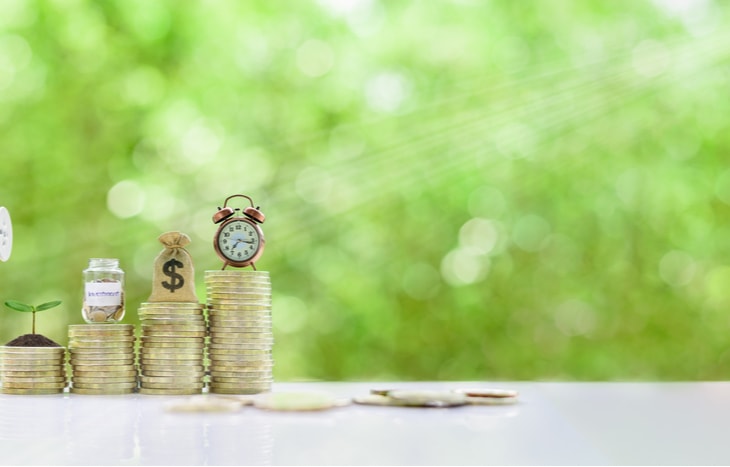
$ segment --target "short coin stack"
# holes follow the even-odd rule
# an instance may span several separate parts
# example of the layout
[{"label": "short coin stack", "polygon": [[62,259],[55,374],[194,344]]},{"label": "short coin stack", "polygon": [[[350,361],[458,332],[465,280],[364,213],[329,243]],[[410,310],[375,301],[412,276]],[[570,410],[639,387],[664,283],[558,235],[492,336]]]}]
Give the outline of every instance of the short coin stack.
[{"label": "short coin stack", "polygon": [[147,302],[141,304],[138,311],[142,327],[140,351],[140,394],[177,395],[200,394],[204,386],[204,353],[207,328],[202,304],[183,302]]},{"label": "short coin stack", "polygon": [[230,270],[226,271],[205,271],[210,337],[209,351],[210,367],[210,392],[226,394],[254,394],[271,391],[273,360],[272,353],[273,339],[271,315],[271,284],[269,275],[267,271]]},{"label": "short coin stack", "polygon": [[135,346],[134,325],[128,324],[85,324],[69,326],[69,360],[72,372],[70,393],[92,395],[133,394],[137,387],[137,372],[135,364]]},{"label": "short coin stack", "polygon": [[0,379],[2,386],[0,393],[5,394],[33,395],[40,394],[51,394],[62,393],[66,386],[65,363],[65,347],[30,347],[0,346]]}]

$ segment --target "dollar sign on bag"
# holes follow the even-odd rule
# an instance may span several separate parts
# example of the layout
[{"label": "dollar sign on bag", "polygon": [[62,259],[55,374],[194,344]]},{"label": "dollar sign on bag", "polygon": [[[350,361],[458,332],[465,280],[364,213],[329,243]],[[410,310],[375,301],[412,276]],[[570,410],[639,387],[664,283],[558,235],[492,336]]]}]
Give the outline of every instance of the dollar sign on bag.
[{"label": "dollar sign on bag", "polygon": [[184,284],[184,279],[181,275],[176,272],[176,268],[181,268],[185,265],[175,259],[172,259],[163,264],[163,272],[166,276],[170,277],[170,282],[164,281],[162,282],[162,286],[167,289],[172,293],[177,289],[181,288]]}]

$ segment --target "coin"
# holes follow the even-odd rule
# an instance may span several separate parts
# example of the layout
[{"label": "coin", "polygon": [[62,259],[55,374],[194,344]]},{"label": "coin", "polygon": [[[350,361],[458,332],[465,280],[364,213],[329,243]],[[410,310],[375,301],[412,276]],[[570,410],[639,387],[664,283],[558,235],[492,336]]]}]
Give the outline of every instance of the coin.
[{"label": "coin", "polygon": [[122,383],[136,383],[136,375],[129,377],[88,377],[74,376],[72,379],[72,385],[79,387],[83,387],[83,385],[94,384],[99,384],[108,385]]},{"label": "coin", "polygon": [[134,347],[134,340],[132,339],[123,341],[119,340],[115,341],[101,341],[97,340],[93,341],[87,341],[69,340],[69,349],[129,349]]},{"label": "coin", "polygon": [[72,373],[74,378],[79,377],[107,378],[126,377],[133,377],[137,376],[137,371],[133,370],[105,371],[101,370],[99,371],[88,371],[75,369]]},{"label": "coin", "polygon": [[211,382],[209,386],[209,391],[216,393],[241,394],[253,394],[271,391],[272,383],[245,383],[247,382],[233,384],[225,383],[213,383]]},{"label": "coin", "polygon": [[178,361],[186,361],[190,360],[195,361],[203,359],[203,352],[199,351],[196,353],[185,353],[177,352],[173,353],[153,352],[149,350],[145,350],[139,353],[139,362],[148,361],[153,361],[160,360],[177,362]]},{"label": "coin", "polygon": [[71,357],[76,360],[121,360],[126,359],[133,358],[134,354],[133,351],[113,352],[80,352],[72,350],[70,353]]},{"label": "coin", "polygon": [[205,370],[203,365],[172,365],[172,366],[168,364],[164,365],[151,363],[146,363],[144,364],[140,364],[141,373],[146,375],[148,371],[172,371],[176,369],[185,369],[189,371],[197,371],[201,372]]},{"label": "coin", "polygon": [[2,367],[2,372],[13,371],[34,371],[32,372],[41,371],[62,371],[64,366],[63,362],[58,362],[51,365],[6,365]]},{"label": "coin", "polygon": [[65,363],[63,357],[59,358],[39,359],[24,359],[26,358],[16,359],[4,358],[1,364],[2,368],[7,369],[11,367],[15,368],[28,367],[44,367],[58,365],[62,365]]},{"label": "coin", "polygon": [[216,299],[209,299],[207,306],[208,313],[219,310],[223,311],[230,310],[253,311],[261,310],[263,311],[272,309],[272,303],[271,296],[265,299],[251,300],[232,300],[232,303],[226,303]]},{"label": "coin", "polygon": [[178,306],[152,305],[142,306],[138,308],[138,313],[148,313],[146,312],[154,313],[159,312],[168,314],[191,315],[195,315],[200,313],[206,306],[202,305],[186,307],[188,306]]},{"label": "coin", "polygon": [[467,403],[466,395],[450,391],[420,390],[392,390],[385,396],[395,400],[402,405],[428,407],[448,407],[468,404]]},{"label": "coin", "polygon": [[226,289],[208,289],[207,298],[208,301],[215,300],[234,300],[257,298],[269,299],[272,295],[270,288],[261,288],[247,287],[235,291],[231,291]]},{"label": "coin", "polygon": [[210,367],[211,371],[222,372],[236,372],[259,371],[270,370],[274,366],[273,362],[265,364],[252,365],[246,364],[237,364],[234,362],[225,362],[225,364],[214,361],[211,361]]},{"label": "coin", "polygon": [[225,326],[219,326],[211,324],[210,332],[230,332],[249,333],[253,334],[270,333],[272,332],[272,326],[254,326],[245,324],[237,323],[233,323]]},{"label": "coin", "polygon": [[156,389],[161,390],[170,389],[174,390],[181,389],[196,389],[201,392],[205,385],[203,382],[198,382],[196,383],[176,383],[170,384],[148,383],[144,383],[139,387],[146,389]]},{"label": "coin", "polygon": [[234,379],[249,378],[247,379],[256,378],[260,378],[267,379],[272,377],[272,370],[253,370],[240,372],[222,371],[218,371],[212,368],[209,373],[212,378],[221,379],[223,383],[225,379]]},{"label": "coin", "polygon": [[140,381],[147,387],[152,387],[147,384],[160,384],[173,385],[175,384],[182,385],[190,383],[191,384],[195,384],[202,383],[202,378],[198,377],[188,377],[180,376],[166,377],[148,376],[144,375],[140,377]]},{"label": "coin", "polygon": [[205,372],[202,370],[196,371],[182,370],[178,371],[174,370],[158,370],[160,371],[152,370],[147,370],[141,375],[147,377],[168,377],[172,378],[177,377],[191,377],[202,378],[205,376]]},{"label": "coin", "polygon": [[142,302],[139,307],[144,309],[151,308],[156,308],[181,309],[201,309],[204,305],[200,303],[176,302]]},{"label": "coin", "polygon": [[267,323],[271,322],[272,318],[271,310],[247,311],[238,309],[239,310],[211,311],[208,321],[210,325],[220,321],[234,321],[253,322],[262,321]]},{"label": "coin", "polygon": [[65,376],[43,376],[21,377],[17,377],[3,376],[3,384],[8,383],[15,383],[19,384],[24,383],[29,383],[33,385],[36,383],[55,383],[67,381]]},{"label": "coin", "polygon": [[25,355],[28,354],[37,354],[50,355],[56,356],[65,352],[65,347],[30,347],[8,346],[0,346],[0,355],[4,355],[21,354]]},{"label": "coin", "polygon": [[184,324],[180,325],[176,324],[142,324],[141,328],[143,332],[153,332],[158,331],[171,332],[178,331],[191,332],[195,332],[206,331],[206,326],[203,324]]},{"label": "coin", "polygon": [[228,300],[251,299],[258,298],[268,300],[272,298],[272,290],[269,285],[255,284],[236,284],[232,286],[208,285],[206,289],[206,306],[210,306],[211,300]]},{"label": "coin", "polygon": [[184,337],[166,336],[162,337],[158,336],[143,336],[141,340],[142,346],[146,346],[152,343],[163,344],[165,343],[170,344],[199,344],[203,345],[205,342],[205,337]]},{"label": "coin", "polygon": [[117,369],[127,367],[134,364],[134,357],[126,358],[111,360],[86,360],[75,358],[70,359],[69,362],[72,367],[88,367],[92,368],[105,367],[108,369]]},{"label": "coin", "polygon": [[165,404],[165,410],[169,412],[232,412],[240,410],[244,404],[235,400],[206,396],[200,396],[183,401]]},{"label": "coin", "polygon": [[218,362],[231,361],[249,364],[265,363],[272,362],[272,356],[260,355],[242,355],[236,352],[223,354],[218,352],[232,352],[228,350],[221,351],[209,350],[209,360]]},{"label": "coin", "polygon": [[228,309],[240,309],[253,311],[257,309],[270,309],[272,306],[272,301],[271,297],[266,297],[258,298],[248,297],[246,298],[241,298],[233,300],[217,299],[208,299],[208,303],[207,306],[208,310],[215,310],[219,309],[223,310]]},{"label": "coin", "polygon": [[216,388],[210,387],[209,390],[210,393],[219,394],[242,395],[251,395],[258,394],[271,391],[271,387],[269,385],[268,387],[256,388],[250,388],[246,387],[231,389],[220,388]]},{"label": "coin", "polygon": [[91,389],[85,388],[71,387],[69,391],[74,394],[87,395],[121,395],[132,394],[135,392],[135,388],[119,389],[109,389],[105,388],[101,389]]},{"label": "coin", "polygon": [[262,316],[257,317],[237,315],[230,315],[228,316],[211,316],[209,320],[209,327],[219,328],[220,327],[226,328],[231,327],[240,328],[248,326],[257,327],[268,327],[270,332],[272,324],[271,316],[266,317]]},{"label": "coin", "polygon": [[235,318],[246,319],[252,319],[271,318],[272,305],[247,305],[241,304],[236,306],[224,305],[209,308],[209,318],[213,318],[217,317],[233,319]]},{"label": "coin", "polygon": [[110,330],[118,332],[127,331],[131,332],[134,331],[134,325],[130,324],[119,324],[110,323],[106,324],[83,324],[69,325],[68,327],[69,331],[108,331]]},{"label": "coin", "polygon": [[253,349],[249,348],[246,344],[223,344],[212,342],[208,347],[209,351],[216,351],[221,352],[226,350],[238,353],[244,355],[272,355],[271,349]]},{"label": "coin", "polygon": [[108,389],[112,390],[123,389],[133,389],[137,387],[137,382],[132,382],[110,383],[78,383],[74,381],[72,387],[80,389]]},{"label": "coin", "polygon": [[148,352],[144,352],[140,354],[139,361],[141,363],[145,362],[149,363],[166,364],[191,364],[200,363],[205,356],[202,350],[195,354],[190,354],[158,353],[152,354]]},{"label": "coin", "polygon": [[213,277],[206,277],[205,282],[206,288],[217,287],[227,287],[233,289],[240,287],[250,286],[263,287],[271,287],[271,282],[270,278],[266,277],[233,278],[227,277],[229,278],[223,277],[219,278]]},{"label": "coin", "polygon": [[65,376],[65,369],[59,368],[53,370],[31,371],[15,371],[11,370],[5,371],[0,371],[0,380],[1,380],[7,377],[40,377]]},{"label": "coin", "polygon": [[269,388],[271,385],[271,381],[263,381],[259,382],[255,381],[247,381],[243,381],[233,382],[210,382],[210,388],[223,389],[253,388]]},{"label": "coin", "polygon": [[402,403],[385,395],[379,394],[369,394],[364,396],[357,396],[353,398],[353,402],[357,404],[368,405],[391,406],[405,406]]},{"label": "coin", "polygon": [[224,338],[219,336],[211,339],[211,344],[232,345],[237,345],[240,349],[259,350],[271,350],[273,345],[273,340],[267,343],[263,344],[256,342],[250,343],[236,337],[228,338]]},{"label": "coin", "polygon": [[457,389],[454,391],[459,393],[464,394],[469,397],[488,398],[515,398],[519,395],[517,390],[493,389],[469,388],[467,389]]},{"label": "coin", "polygon": [[31,388],[10,388],[2,387],[0,389],[0,393],[4,394],[13,395],[41,395],[56,394],[60,394],[64,392],[64,388],[53,388],[49,389]]},{"label": "coin", "polygon": [[233,269],[231,270],[206,270],[204,273],[205,277],[242,277],[269,276],[269,272],[261,270],[249,270]]},{"label": "coin", "polygon": [[139,394],[150,395],[188,395],[199,394],[202,392],[202,388],[183,388],[179,389],[171,388],[161,389],[157,389],[141,387],[139,390]]},{"label": "coin", "polygon": [[88,337],[97,338],[101,336],[107,337],[122,336],[132,336],[134,332],[134,327],[126,328],[118,328],[108,324],[106,329],[97,329],[93,328],[89,329],[85,328],[81,329],[82,328],[75,329],[69,326],[68,336],[72,337],[83,338]]},{"label": "coin", "polygon": [[140,348],[140,353],[156,352],[173,353],[177,351],[191,353],[196,352],[200,354],[204,352],[205,347],[203,343],[194,343],[190,344],[182,343],[148,343],[141,347]]},{"label": "coin", "polygon": [[211,384],[216,384],[220,383],[227,384],[236,384],[237,386],[244,385],[251,383],[255,383],[268,384],[273,383],[273,377],[269,375],[265,377],[257,376],[246,377],[248,376],[238,377],[211,377],[210,380]]},{"label": "coin", "polygon": [[276,411],[319,411],[347,405],[349,402],[336,397],[330,394],[314,392],[284,392],[282,393],[269,393],[256,398],[253,403],[255,407],[262,409]]},{"label": "coin", "polygon": [[146,337],[168,337],[183,338],[187,337],[194,338],[203,338],[207,335],[207,331],[167,331],[153,330],[143,329],[142,333],[143,339]]},{"label": "coin", "polygon": [[170,330],[169,328],[173,327],[173,329],[180,327],[186,327],[193,326],[205,328],[206,324],[205,320],[201,315],[201,319],[194,320],[174,319],[170,318],[158,319],[141,318],[142,326],[146,326],[153,329],[164,330]]},{"label": "coin", "polygon": [[63,381],[53,382],[15,382],[3,381],[3,389],[7,388],[8,389],[56,389],[63,388],[67,385],[64,378]]},{"label": "coin", "polygon": [[159,350],[154,351],[150,349],[146,348],[140,351],[140,358],[151,360],[167,360],[171,359],[176,360],[196,360],[203,357],[203,351],[199,349],[192,349],[190,352],[185,349],[172,349],[171,351]]}]

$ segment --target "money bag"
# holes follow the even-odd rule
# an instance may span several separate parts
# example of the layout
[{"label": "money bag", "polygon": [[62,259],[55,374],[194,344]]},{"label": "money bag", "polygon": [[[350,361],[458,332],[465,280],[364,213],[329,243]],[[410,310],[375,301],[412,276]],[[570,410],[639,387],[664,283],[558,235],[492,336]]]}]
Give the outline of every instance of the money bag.
[{"label": "money bag", "polygon": [[148,300],[150,302],[191,302],[198,303],[195,287],[194,272],[191,256],[184,247],[191,242],[190,236],[177,231],[164,233],[157,238],[165,247],[156,258],[154,263],[152,293]]}]

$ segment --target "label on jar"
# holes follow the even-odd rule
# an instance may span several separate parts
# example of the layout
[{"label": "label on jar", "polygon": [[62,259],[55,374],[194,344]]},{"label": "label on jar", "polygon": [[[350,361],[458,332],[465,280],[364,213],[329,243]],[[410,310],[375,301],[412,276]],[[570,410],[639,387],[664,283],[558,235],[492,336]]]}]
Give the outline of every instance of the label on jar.
[{"label": "label on jar", "polygon": [[122,302],[122,286],[121,282],[113,281],[115,282],[89,282],[85,283],[85,294],[84,301],[87,306],[119,306]]}]

